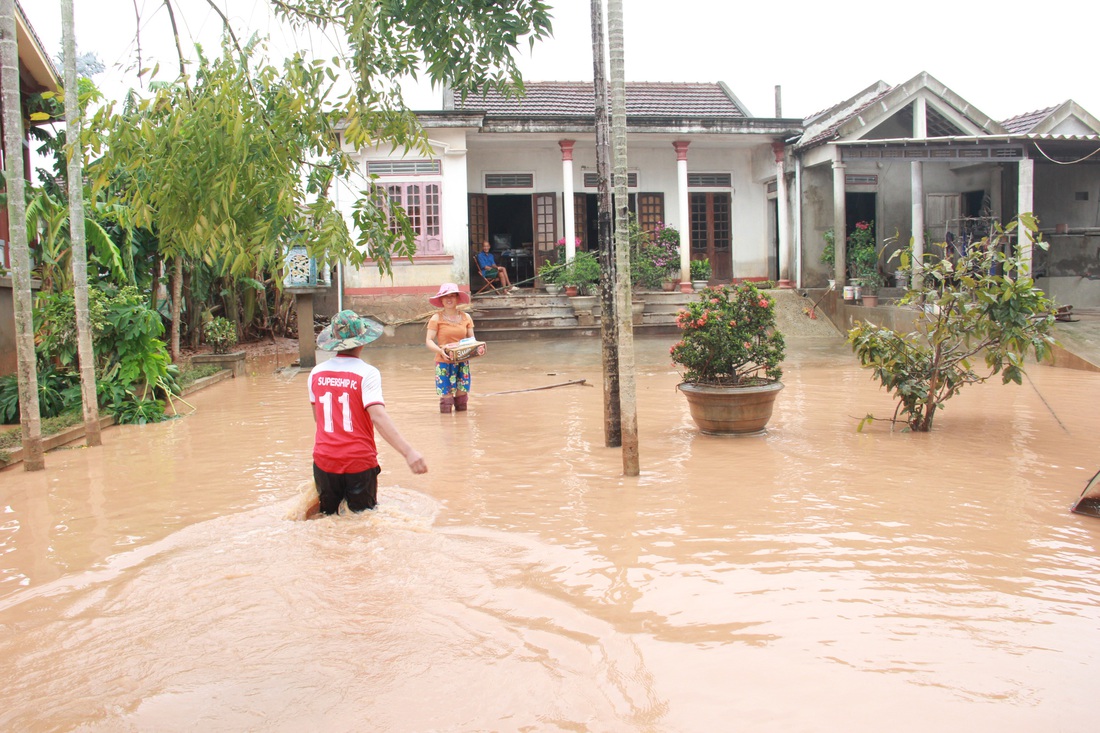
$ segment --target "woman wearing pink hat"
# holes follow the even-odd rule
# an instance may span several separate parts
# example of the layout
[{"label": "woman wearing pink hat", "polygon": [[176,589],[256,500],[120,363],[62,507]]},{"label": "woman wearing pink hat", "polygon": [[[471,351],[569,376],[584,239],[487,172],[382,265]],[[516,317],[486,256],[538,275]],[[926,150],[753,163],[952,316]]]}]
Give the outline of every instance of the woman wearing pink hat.
[{"label": "woman wearing pink hat", "polygon": [[436,373],[435,382],[437,394],[440,398],[440,413],[467,410],[471,378],[469,360],[454,362],[441,345],[454,343],[466,338],[474,338],[474,325],[472,317],[467,313],[458,311],[458,305],[470,303],[470,293],[461,291],[455,283],[444,283],[429,301],[434,306],[441,307],[442,311],[431,316],[427,325],[426,346],[436,354]]}]

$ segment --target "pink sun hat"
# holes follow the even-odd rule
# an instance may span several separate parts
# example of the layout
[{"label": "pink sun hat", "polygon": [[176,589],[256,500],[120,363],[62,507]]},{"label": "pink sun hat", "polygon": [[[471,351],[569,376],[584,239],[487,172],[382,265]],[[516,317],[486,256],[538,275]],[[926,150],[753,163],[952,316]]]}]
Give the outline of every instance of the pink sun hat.
[{"label": "pink sun hat", "polygon": [[429,298],[429,302],[436,307],[442,307],[442,299],[444,296],[454,294],[458,296],[460,304],[466,304],[471,301],[471,297],[469,293],[460,291],[456,283],[445,283],[440,286],[438,293]]}]

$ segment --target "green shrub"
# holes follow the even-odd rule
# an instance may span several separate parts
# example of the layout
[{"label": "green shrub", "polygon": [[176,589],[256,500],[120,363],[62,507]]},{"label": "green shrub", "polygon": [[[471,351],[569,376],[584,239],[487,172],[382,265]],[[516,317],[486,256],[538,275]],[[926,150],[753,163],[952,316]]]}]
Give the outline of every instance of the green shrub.
[{"label": "green shrub", "polygon": [[238,340],[235,325],[226,318],[219,316],[210,319],[203,325],[203,332],[205,340],[212,348],[214,354],[226,354],[230,347],[236,344]]},{"label": "green shrub", "polygon": [[709,281],[712,275],[712,269],[708,258],[691,260],[690,265],[690,280],[695,281]]}]

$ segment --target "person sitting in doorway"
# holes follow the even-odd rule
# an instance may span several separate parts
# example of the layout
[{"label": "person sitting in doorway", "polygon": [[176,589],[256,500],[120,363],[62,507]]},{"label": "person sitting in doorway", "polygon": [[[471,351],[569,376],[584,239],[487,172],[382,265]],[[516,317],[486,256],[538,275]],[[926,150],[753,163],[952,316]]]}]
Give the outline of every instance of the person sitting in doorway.
[{"label": "person sitting in doorway", "polygon": [[483,277],[488,281],[498,279],[502,288],[511,291],[517,290],[511,283],[506,269],[502,266],[497,264],[494,256],[490,250],[490,242],[484,241],[482,245],[482,252],[477,254],[477,263]]}]

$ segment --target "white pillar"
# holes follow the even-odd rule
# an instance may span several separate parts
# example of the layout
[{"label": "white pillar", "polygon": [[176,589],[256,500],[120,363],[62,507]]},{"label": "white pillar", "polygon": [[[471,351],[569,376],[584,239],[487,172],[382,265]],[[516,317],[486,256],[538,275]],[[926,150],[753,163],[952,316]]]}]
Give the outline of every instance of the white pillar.
[{"label": "white pillar", "polygon": [[784,145],[780,140],[772,143],[773,152],[775,156],[777,183],[777,193],[778,223],[777,227],[779,280],[777,286],[785,288],[793,288],[792,275],[792,256],[788,209],[789,205],[785,169]]},{"label": "white pillar", "polygon": [[574,140],[559,140],[558,144],[561,150],[562,158],[564,224],[565,253],[567,261],[572,260],[576,252],[575,212],[574,207],[573,154]]},{"label": "white pillar", "polygon": [[681,280],[680,288],[683,293],[693,292],[690,276],[691,232],[690,227],[691,223],[689,206],[688,183],[687,152],[690,141],[676,141],[672,143],[676,152],[677,160],[677,194],[679,214]]},{"label": "white pillar", "polygon": [[[1019,161],[1019,177],[1017,210],[1019,215],[1034,213],[1034,159],[1024,158]],[[1020,225],[1017,230],[1018,254],[1022,262],[1022,267],[1026,268],[1026,272],[1030,273],[1032,264],[1032,241],[1029,233]]]},{"label": "white pillar", "polygon": [[918,139],[923,139],[927,138],[927,101],[922,97],[917,97],[914,101],[913,138]]},{"label": "white pillar", "polygon": [[846,192],[845,165],[842,161],[840,148],[836,147],[834,152],[833,171],[833,226],[835,238],[835,244],[834,248],[835,256],[834,277],[839,288],[847,282],[846,267],[846,243],[847,239],[846,224]]},{"label": "white pillar", "polygon": [[912,285],[914,289],[920,286],[921,279],[921,265],[923,261],[925,229],[923,178],[923,163],[915,160],[911,165],[911,228],[913,240],[912,259]]},{"label": "white pillar", "polygon": [[802,288],[802,261],[803,255],[802,242],[802,161],[797,156],[794,160],[795,164],[794,179],[793,218],[793,244],[795,256],[795,288]]}]

